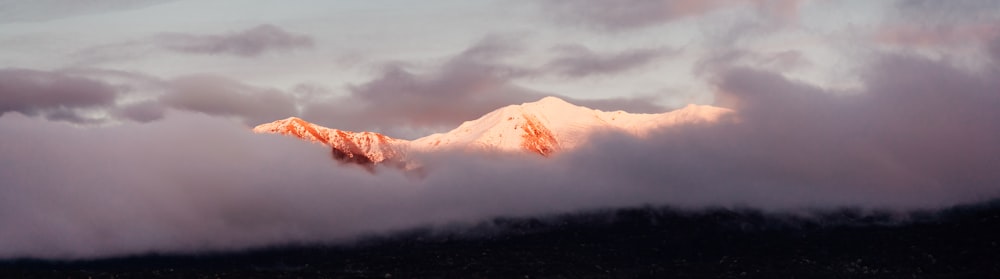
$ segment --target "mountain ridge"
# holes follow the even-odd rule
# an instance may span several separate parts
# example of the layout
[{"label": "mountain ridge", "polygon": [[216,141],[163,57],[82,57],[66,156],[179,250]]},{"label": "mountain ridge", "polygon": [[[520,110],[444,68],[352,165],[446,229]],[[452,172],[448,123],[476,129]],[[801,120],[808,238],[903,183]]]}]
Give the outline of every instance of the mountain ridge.
[{"label": "mountain ridge", "polygon": [[390,164],[406,168],[410,163],[406,155],[413,152],[432,152],[444,150],[467,150],[532,153],[547,157],[586,144],[591,134],[601,131],[621,131],[640,138],[655,129],[682,124],[713,123],[732,113],[729,109],[703,105],[688,105],[680,109],[656,114],[635,114],[619,110],[607,112],[572,104],[556,97],[546,97],[537,101],[502,107],[473,120],[467,121],[447,132],[433,134],[413,140],[397,139],[373,132],[355,132],[323,127],[296,117],[291,117],[253,127],[253,132],[264,134],[278,134],[295,137],[310,142],[326,145],[331,148],[331,155],[338,161],[362,165],[370,169],[379,164]]}]

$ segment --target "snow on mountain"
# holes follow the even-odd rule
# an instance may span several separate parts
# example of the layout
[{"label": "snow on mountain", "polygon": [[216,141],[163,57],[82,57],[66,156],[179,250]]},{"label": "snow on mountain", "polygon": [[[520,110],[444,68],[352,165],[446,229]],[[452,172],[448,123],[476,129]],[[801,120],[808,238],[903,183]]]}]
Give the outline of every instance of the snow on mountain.
[{"label": "snow on mountain", "polygon": [[478,119],[466,122],[449,132],[430,135],[413,141],[410,147],[419,150],[431,150],[445,148],[466,148],[508,151],[526,150],[546,156],[561,150],[570,150],[585,143],[594,132],[613,130],[623,131],[638,136],[643,136],[653,129],[680,124],[716,121],[731,110],[716,107],[691,105],[681,109],[659,114],[634,114],[621,111],[607,112],[574,105],[555,97],[546,97],[538,101],[504,107],[487,114]]},{"label": "snow on mountain", "polygon": [[388,162],[404,166],[407,152],[431,152],[448,149],[507,152],[527,152],[547,156],[585,144],[593,133],[603,131],[622,131],[641,138],[654,129],[681,124],[717,122],[732,110],[709,106],[689,105],[681,109],[658,114],[634,114],[621,111],[607,112],[574,105],[555,97],[545,97],[539,101],[507,106],[491,112],[475,120],[467,121],[449,132],[434,134],[411,141],[395,139],[374,132],[350,132],[319,126],[294,117],[260,125],[254,128],[254,132],[288,135],[312,142],[321,143],[331,147],[336,159],[368,166]]},{"label": "snow on mountain", "polygon": [[313,124],[295,117],[285,119],[256,126],[253,131],[257,133],[267,133],[293,136],[311,142],[324,144],[332,148],[332,156],[341,161],[355,163],[368,166],[381,163],[391,162],[396,163],[403,159],[402,153],[409,141],[391,138],[381,134],[372,132],[354,132],[332,129]]}]

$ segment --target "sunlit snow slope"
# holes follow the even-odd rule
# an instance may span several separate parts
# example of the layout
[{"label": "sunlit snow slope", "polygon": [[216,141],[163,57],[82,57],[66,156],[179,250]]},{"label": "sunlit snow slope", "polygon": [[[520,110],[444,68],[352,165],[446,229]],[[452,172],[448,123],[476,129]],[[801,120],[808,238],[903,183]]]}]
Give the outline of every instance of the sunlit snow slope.
[{"label": "sunlit snow slope", "polygon": [[709,106],[689,105],[678,110],[657,114],[634,114],[621,111],[607,112],[574,105],[555,97],[545,97],[539,101],[503,107],[472,121],[467,121],[449,132],[434,134],[411,141],[396,139],[372,132],[352,132],[322,127],[294,117],[260,125],[254,128],[254,132],[288,135],[312,142],[324,144],[332,148],[332,153],[338,160],[370,166],[383,163],[402,163],[407,161],[406,155],[411,152],[431,152],[439,150],[467,150],[513,152],[527,152],[548,156],[558,152],[572,149],[586,143],[593,133],[603,131],[622,131],[640,138],[653,129],[681,124],[715,122],[732,111],[727,109]]}]

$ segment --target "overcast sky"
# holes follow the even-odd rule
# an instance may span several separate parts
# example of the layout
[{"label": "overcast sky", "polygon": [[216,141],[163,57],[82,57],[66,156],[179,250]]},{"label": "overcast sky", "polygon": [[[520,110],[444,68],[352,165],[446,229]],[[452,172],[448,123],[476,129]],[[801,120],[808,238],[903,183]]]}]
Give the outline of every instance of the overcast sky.
[{"label": "overcast sky", "polygon": [[[564,1],[560,0],[470,1],[408,1],[404,0],[324,1],[215,0],[211,1],[121,1],[3,0],[0,7],[0,65],[14,71],[32,70],[37,74],[83,79],[112,87],[116,97],[95,106],[50,104],[47,109],[4,108],[48,117],[56,109],[62,120],[93,124],[126,120],[151,121],[163,107],[236,117],[251,126],[295,114],[313,122],[346,129],[380,131],[396,137],[413,138],[446,129],[501,106],[555,95],[577,100],[608,100],[598,109],[624,109],[637,112],[658,112],[692,103],[713,105],[715,92],[709,76],[717,67],[741,64],[762,67],[830,89],[853,90],[860,86],[856,69],[872,49],[927,47],[931,56],[947,53],[969,61],[980,61],[978,52],[957,42],[984,38],[995,18],[987,1],[958,1],[954,13],[983,13],[979,22],[941,16],[940,22],[925,22],[925,12],[940,12],[933,2],[756,0],[672,1]],[[430,103],[453,102],[453,108],[425,121],[410,121],[412,115],[379,115],[380,107],[408,106],[407,113],[428,113]],[[938,25],[954,25],[962,32],[952,32]],[[13,106],[35,106],[27,100]],[[934,37],[934,31],[954,38]]]},{"label": "overcast sky", "polygon": [[[370,0],[320,1],[216,0],[140,1],[0,0],[0,257],[89,257],[153,251],[188,251],[227,249],[300,241],[333,241],[365,233],[504,215],[527,215],[653,203],[687,207],[747,206],[773,210],[851,206],[897,209],[934,208],[1000,197],[1000,35],[1000,2],[989,0],[928,1],[734,0],[448,0],[434,1]],[[334,128],[376,131],[407,139],[444,131],[502,106],[537,100],[544,96],[559,96],[571,102],[605,110],[659,113],[693,103],[732,108],[740,121],[670,128],[643,139],[604,134],[580,150],[547,159],[525,157],[497,158],[444,153],[424,159],[433,170],[422,180],[382,168],[373,174],[331,161],[325,149],[286,138],[249,133],[249,126],[293,116]]]}]

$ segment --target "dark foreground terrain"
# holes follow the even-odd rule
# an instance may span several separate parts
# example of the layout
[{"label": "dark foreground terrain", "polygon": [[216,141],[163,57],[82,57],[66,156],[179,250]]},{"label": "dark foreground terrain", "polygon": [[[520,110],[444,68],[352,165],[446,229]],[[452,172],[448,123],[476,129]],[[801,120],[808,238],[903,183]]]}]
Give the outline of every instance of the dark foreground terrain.
[{"label": "dark foreground terrain", "polygon": [[540,218],[497,219],[477,225],[445,230],[415,230],[387,236],[373,237],[352,246],[303,246],[271,248],[245,252],[202,255],[152,255],[78,262],[56,262],[33,260],[0,261],[0,278],[378,278],[729,278],[752,277],[777,278],[997,278],[1000,274],[1000,200],[989,203],[952,208],[944,211],[894,214],[845,209],[836,211],[814,212],[811,216],[768,214],[750,210],[717,209],[690,211],[650,207],[597,211]]}]

